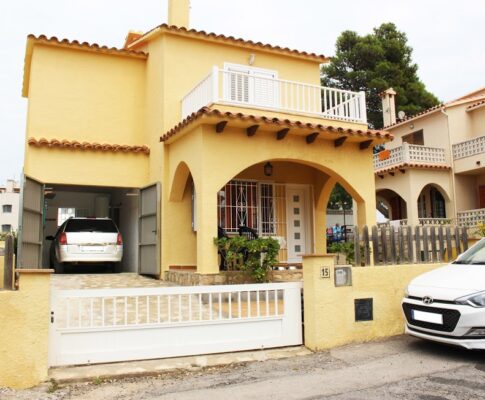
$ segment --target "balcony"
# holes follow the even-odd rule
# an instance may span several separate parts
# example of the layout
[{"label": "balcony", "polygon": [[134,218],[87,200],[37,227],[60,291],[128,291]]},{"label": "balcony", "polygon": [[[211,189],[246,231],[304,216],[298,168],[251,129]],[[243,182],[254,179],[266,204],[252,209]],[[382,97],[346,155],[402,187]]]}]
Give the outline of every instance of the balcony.
[{"label": "balcony", "polygon": [[254,109],[259,109],[355,123],[367,124],[365,94],[364,92],[354,92],[318,86],[299,82],[277,79],[220,69],[214,66],[209,75],[197,84],[182,100],[182,119],[203,107],[215,104],[229,105]]},{"label": "balcony", "polygon": [[485,153],[485,136],[481,136],[476,138],[461,142],[453,145],[454,169],[455,173],[474,173],[478,174],[483,172],[485,165],[482,165],[483,161],[483,156]]},{"label": "balcony", "polygon": [[445,149],[429,147],[420,145],[414,145],[406,143],[403,143],[403,145],[389,150],[384,150],[374,155],[374,169],[377,172],[394,167],[413,165],[414,166],[440,166],[447,167],[449,164],[446,158]]},{"label": "balcony", "polygon": [[457,212],[458,225],[462,226],[471,227],[476,227],[480,223],[485,223],[485,209],[476,209],[474,210],[469,210],[465,211]]}]

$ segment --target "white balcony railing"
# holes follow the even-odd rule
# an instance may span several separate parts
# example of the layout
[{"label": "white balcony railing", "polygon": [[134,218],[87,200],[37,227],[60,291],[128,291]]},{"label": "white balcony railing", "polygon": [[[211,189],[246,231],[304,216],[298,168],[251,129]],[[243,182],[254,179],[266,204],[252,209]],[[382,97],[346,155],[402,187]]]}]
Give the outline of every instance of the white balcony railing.
[{"label": "white balcony railing", "polygon": [[389,150],[385,150],[380,153],[374,154],[374,170],[381,170],[386,168],[403,164],[439,165],[448,165],[444,149],[403,143],[403,145]]},{"label": "white balcony railing", "polygon": [[476,209],[474,210],[469,210],[465,211],[457,212],[458,225],[462,226],[471,227],[475,227],[479,223],[485,223],[485,209]]},{"label": "white balcony railing", "polygon": [[201,108],[215,103],[219,103],[251,108],[256,108],[314,116],[329,119],[367,124],[365,93],[348,91],[291,81],[271,78],[234,71],[222,70],[214,66],[211,73],[194,87],[182,100],[182,119]]},{"label": "white balcony railing", "polygon": [[485,153],[485,136],[481,136],[473,139],[458,143],[453,145],[453,156],[455,160],[458,159],[464,158],[475,155]]}]

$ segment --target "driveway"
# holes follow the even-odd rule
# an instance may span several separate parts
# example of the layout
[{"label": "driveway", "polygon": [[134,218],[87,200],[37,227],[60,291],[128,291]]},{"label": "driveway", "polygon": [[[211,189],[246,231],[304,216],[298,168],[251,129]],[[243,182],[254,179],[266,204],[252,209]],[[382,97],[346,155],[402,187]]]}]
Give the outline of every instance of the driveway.
[{"label": "driveway", "polygon": [[110,273],[104,274],[85,273],[81,274],[51,274],[51,288],[54,289],[66,290],[79,289],[99,289],[122,288],[156,287],[171,286],[173,285],[171,283],[133,273]]},{"label": "driveway", "polygon": [[154,377],[135,378],[101,382],[96,380],[89,384],[77,384],[61,388],[51,394],[44,393],[48,385],[33,390],[16,392],[0,392],[0,398],[8,400],[19,399],[84,399],[88,400],[135,399],[153,400],[158,399],[209,399],[213,400],[264,399],[299,399],[306,400],[323,399],[346,400],[392,399],[411,400],[457,400],[485,398],[485,364],[483,352],[472,352],[438,345],[402,336],[384,341],[350,346],[293,358],[230,365],[225,367],[201,368],[196,366],[192,369],[162,374]]}]

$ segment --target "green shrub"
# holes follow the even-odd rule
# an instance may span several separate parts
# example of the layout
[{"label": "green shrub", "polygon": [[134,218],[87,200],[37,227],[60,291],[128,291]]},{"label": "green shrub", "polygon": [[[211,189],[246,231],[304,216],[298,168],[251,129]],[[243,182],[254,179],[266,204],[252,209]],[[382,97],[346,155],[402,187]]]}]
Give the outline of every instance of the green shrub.
[{"label": "green shrub", "polygon": [[225,256],[226,264],[228,270],[237,271],[243,271],[252,278],[255,282],[268,282],[268,273],[277,262],[278,251],[280,247],[278,241],[269,237],[259,238],[250,240],[243,236],[235,236],[228,238],[215,238],[214,242]]}]

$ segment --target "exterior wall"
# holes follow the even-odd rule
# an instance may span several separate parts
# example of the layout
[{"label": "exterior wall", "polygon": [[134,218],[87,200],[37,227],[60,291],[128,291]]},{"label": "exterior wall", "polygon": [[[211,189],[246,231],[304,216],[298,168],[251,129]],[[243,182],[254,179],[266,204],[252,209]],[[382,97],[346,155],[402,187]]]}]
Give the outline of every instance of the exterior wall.
[{"label": "exterior wall", "polygon": [[451,151],[450,140],[449,142],[447,119],[445,115],[438,111],[429,115],[409,122],[390,130],[395,137],[393,141],[386,144],[385,147],[391,149],[402,145],[402,136],[421,130],[423,130],[424,145],[428,147],[444,148],[448,156],[447,160],[451,161],[449,155]]},{"label": "exterior wall", "polygon": [[[102,143],[126,145],[143,145],[143,117],[145,101],[145,60],[125,57],[98,54],[92,52],[36,45],[32,57],[30,77],[27,131],[27,137],[63,140],[75,140],[79,142]],[[143,154],[114,153],[86,150],[71,150],[45,147],[37,148],[26,144],[24,173],[44,182],[55,183],[116,186],[125,187],[139,187],[147,184],[148,172],[148,158]]]},{"label": "exterior wall", "polygon": [[0,324],[2,328],[0,332],[0,385],[15,388],[28,388],[38,384],[47,378],[48,364],[48,334],[50,319],[50,308],[49,304],[50,288],[50,270],[38,270],[34,272],[28,270],[20,272],[19,291],[0,291]]},{"label": "exterior wall", "polygon": [[[365,342],[404,333],[404,319],[401,307],[401,301],[407,284],[415,277],[438,267],[437,265],[399,265],[361,268],[357,267],[352,267],[352,286],[334,287],[334,272],[333,256],[311,256],[305,257],[303,263],[305,317],[305,346],[315,351],[327,349],[352,343]],[[355,322],[354,299],[373,298],[373,321]],[[320,270],[323,266],[330,268],[330,279],[322,279]]]},{"label": "exterior wall", "polygon": [[[14,189],[18,189],[18,184],[12,180],[8,180],[5,188],[0,188],[0,234],[2,229],[2,225],[11,225],[12,230],[15,231],[18,229],[19,211],[20,194]],[[10,213],[3,213],[3,205],[11,205],[12,209]]]},{"label": "exterior wall", "polygon": [[471,125],[472,131],[475,137],[481,136],[485,136],[485,107],[481,107],[481,108],[468,113],[470,115],[471,119]]}]

